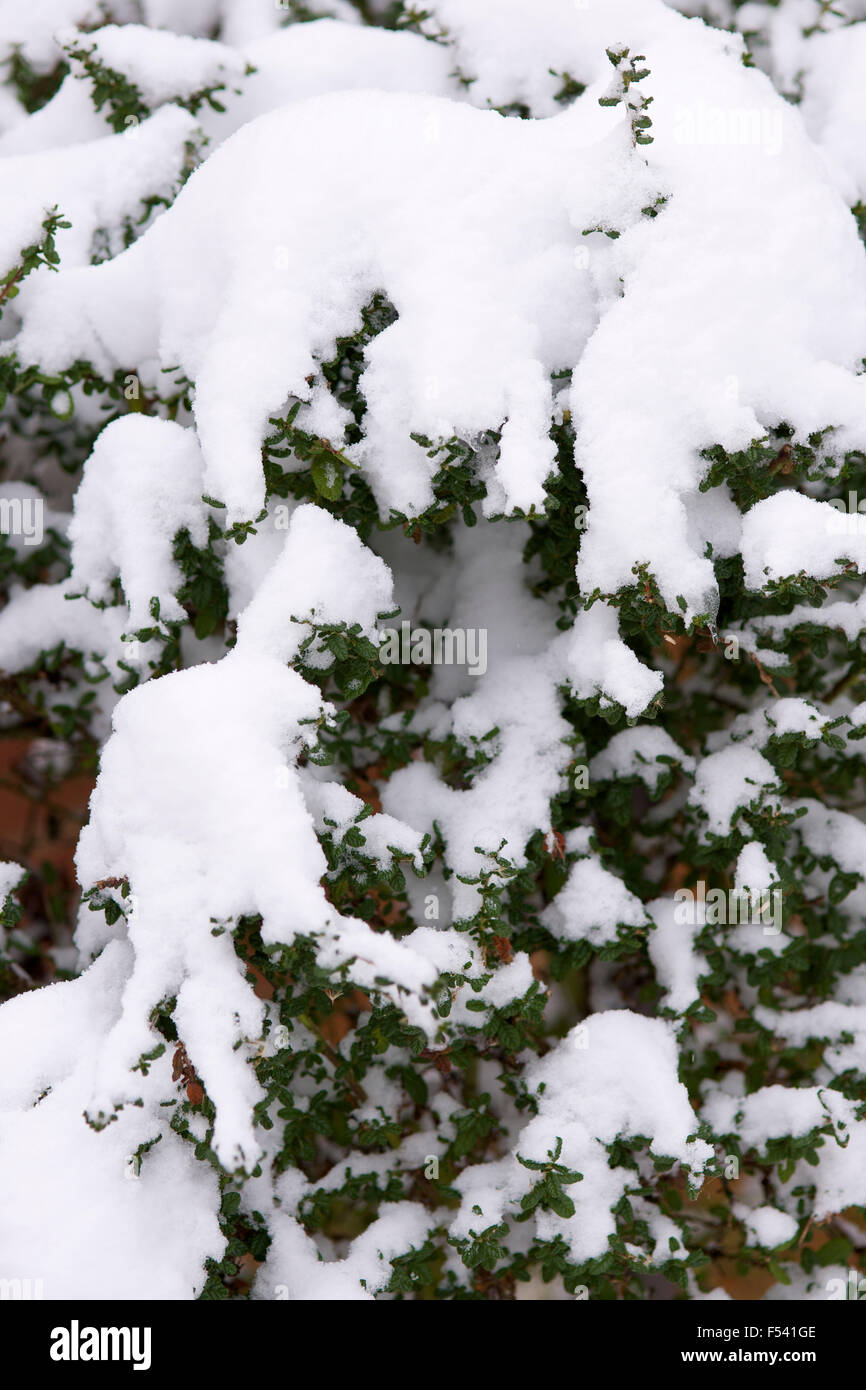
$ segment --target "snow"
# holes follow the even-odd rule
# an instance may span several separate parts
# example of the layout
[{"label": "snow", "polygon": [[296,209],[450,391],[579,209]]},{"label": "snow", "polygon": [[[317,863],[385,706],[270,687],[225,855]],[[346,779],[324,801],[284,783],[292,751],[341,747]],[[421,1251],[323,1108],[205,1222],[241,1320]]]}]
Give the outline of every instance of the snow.
[{"label": "snow", "polygon": [[309,624],[342,621],[349,626],[357,622],[364,634],[370,637],[375,633],[377,616],[391,607],[391,579],[386,565],[362,545],[353,531],[314,506],[303,506],[294,511],[282,552],[265,576],[238,622],[238,650],[266,657],[281,664],[292,661],[309,632]]},{"label": "snow", "polygon": [[777,581],[802,572],[821,578],[837,573],[840,568],[840,558],[853,560],[860,568],[866,568],[866,529],[851,535],[840,526],[840,513],[827,503],[819,502],[792,491],[783,491],[755,504],[744,517],[741,545],[747,588],[759,589],[772,580]]},{"label": "snow", "polygon": [[792,1182],[815,1188],[814,1204],[815,1219],[819,1221],[850,1206],[862,1206],[866,1200],[866,1138],[862,1124],[851,1129],[846,1147],[829,1144],[819,1151],[817,1169],[803,1162],[798,1164]]},{"label": "snow", "polygon": [[64,79],[52,100],[28,117],[14,121],[0,134],[0,156],[20,155],[67,148],[102,139],[107,136],[108,130],[104,116],[96,112],[89,91],[83,82],[71,74]]},{"label": "snow", "polygon": [[[332,350],[336,336],[355,330],[362,306],[383,283],[400,316],[369,348],[361,385],[368,407],[365,445],[350,451],[366,469],[382,509],[419,510],[430,503],[433,465],[408,434],[469,435],[505,422],[491,507],[539,507],[552,464],[550,371],[576,357],[592,327],[590,290],[572,262],[578,227],[598,220],[614,192],[598,188],[604,148],[586,148],[568,123],[521,124],[436,99],[379,93],[336,94],[293,104],[243,128],[197,171],[171,209],[129,253],[74,277],[34,277],[18,299],[26,319],[17,350],[55,367],[81,355],[112,369],[133,354],[144,380],[153,376],[157,363],[177,365],[196,383],[195,416],[205,460],[206,491],[227,504],[229,522],[255,515],[264,499],[258,447],[268,420],[289,394],[308,398],[307,377]],[[574,156],[587,160],[586,180],[572,190],[561,185],[561,162]],[[274,162],[292,164],[291,196],[274,199],[269,172]],[[327,186],[340,163],[342,219],[327,216]],[[617,215],[639,215],[641,191],[631,186],[621,189]],[[342,233],[345,220],[354,228],[348,243]]]},{"label": "snow", "polygon": [[[525,861],[525,845],[534,827],[549,817],[549,799],[558,791],[568,752],[561,740],[566,727],[557,706],[553,683],[544,670],[533,670],[530,659],[523,659],[501,675],[491,671],[478,682],[488,729],[493,721],[500,728],[498,757],[475,777],[472,787],[459,791],[442,782],[430,764],[415,762],[393,774],[384,792],[383,803],[385,810],[420,830],[439,824],[448,847],[446,861],[456,874],[472,881],[484,869],[494,869],[488,857],[497,851],[520,867]],[[471,917],[477,909],[480,891],[470,882],[452,879],[454,920]],[[518,677],[527,703],[517,710],[510,696]],[[507,790],[518,784],[523,795],[515,800]]]},{"label": "snow", "polygon": [[[237,646],[219,662],[173,673],[133,691],[117,705],[76,859],[78,876],[85,888],[109,878],[129,879],[132,906],[125,925],[136,959],[123,996],[124,1010],[108,1036],[100,1057],[93,1106],[109,1114],[132,1098],[130,1065],[148,1049],[148,1018],[158,1000],[177,995],[175,1017],[217,1111],[214,1146],[228,1167],[253,1167],[261,1151],[250,1114],[260,1092],[249,1064],[251,1046],[262,1035],[263,1008],[247,986],[229,934],[213,936],[211,924],[261,913],[264,943],[291,942],[297,934],[321,934],[320,963],[335,968],[354,959],[357,982],[371,988],[381,975],[420,996],[436,977],[427,960],[356,919],[339,917],[319,884],[327,866],[294,763],[309,737],[302,724],[320,716],[319,692],[285,664],[301,642],[305,629],[291,617],[370,622],[388,596],[385,566],[364,551],[355,533],[312,506],[296,510],[281,558],[240,620]],[[347,562],[367,563],[366,583],[346,588]],[[406,1000],[416,1022],[432,1028],[428,1007]],[[225,1009],[215,1019],[210,1000],[221,998]],[[387,821],[379,839],[398,838]]]},{"label": "snow", "polygon": [[571,869],[565,886],[540,916],[540,921],[563,940],[589,940],[596,948],[616,940],[618,926],[641,927],[646,926],[646,915],[640,900],[631,893],[616,875],[605,869],[597,855],[577,860]]},{"label": "snow", "polygon": [[841,1075],[851,1069],[862,1070],[866,1067],[866,1007],[829,1000],[811,1007],[772,1013],[759,1005],[754,1014],[760,1023],[795,1045],[805,1045],[810,1038],[826,1039],[830,1045],[824,1049],[822,1071],[826,1076]]},{"label": "snow", "polygon": [[[0,1048],[5,1056],[17,1055],[16,1067],[4,1067],[0,1088],[0,1278],[18,1277],[31,1268],[42,1279],[45,1299],[95,1298],[100,1299],[190,1299],[201,1290],[205,1257],[219,1258],[224,1244],[215,1213],[218,1200],[217,1176],[196,1163],[190,1148],[169,1130],[161,1103],[172,1091],[169,1056],[156,1060],[146,1078],[138,1074],[138,1104],[128,1108],[101,1134],[88,1127],[82,1114],[89,1101],[96,1059],[110,1032],[130,963],[128,946],[115,941],[80,979],[21,994],[0,1009]],[[143,1159],[139,1179],[129,1180],[129,1157],[156,1134],[162,1137]],[[21,1174],[26,1172],[41,1200],[21,1203]]]},{"label": "snow", "polygon": [[764,848],[758,841],[750,841],[743,846],[738,857],[735,872],[735,889],[739,892],[748,892],[754,895],[763,893],[780,880],[778,870],[768,857]]},{"label": "snow", "polygon": [[713,731],[707,738],[707,747],[711,752],[721,751],[729,741],[746,744],[759,750],[765,749],[771,739],[793,734],[803,736],[811,746],[818,740],[832,720],[809,701],[798,697],[783,697],[752,707],[747,714],[738,715],[726,729]]},{"label": "snow", "polygon": [[620,704],[629,717],[635,717],[645,711],[662,689],[663,679],[661,673],[649,670],[620,638],[615,610],[608,605],[597,604],[578,614],[568,640],[565,656],[567,672],[578,699],[591,699],[601,695],[603,705]]},{"label": "snow", "polygon": [[371,1301],[374,1293],[385,1287],[392,1276],[390,1260],[413,1246],[420,1248],[425,1242],[430,1216],[420,1203],[394,1203],[352,1243],[351,1253],[343,1259],[320,1262],[315,1246],[297,1222],[285,1217],[278,1222],[267,1260],[256,1281],[255,1298],[308,1299],[335,1301]]},{"label": "snow", "polygon": [[738,820],[742,811],[755,805],[767,791],[776,791],[780,785],[777,771],[758,750],[741,745],[731,745],[702,759],[697,768],[694,786],[689,795],[689,802],[704,814],[706,822],[705,829],[708,834],[726,835]]},{"label": "snow", "polygon": [[651,791],[657,791],[661,780],[669,773],[671,764],[679,765],[687,772],[693,772],[695,764],[693,757],[682,750],[666,730],[651,726],[640,726],[616,732],[601,752],[595,755],[589,765],[590,778],[594,781],[612,781],[627,778],[637,778],[645,782]]},{"label": "snow", "polygon": [[72,585],[85,591],[92,602],[110,601],[112,579],[120,578],[129,611],[129,625],[131,630],[150,626],[152,598],[158,599],[162,620],[182,619],[184,611],[175,596],[183,578],[172,554],[173,537],[184,529],[194,544],[202,548],[207,542],[207,527],[201,495],[202,460],[194,432],[169,421],[131,414],[110,424],[100,435],[86,465],[76,496],[68,535],[71,543]]},{"label": "snow", "polygon": [[[72,47],[92,55],[93,60],[123,75],[140,91],[146,104],[151,107],[179,98],[188,98],[208,88],[236,83],[243,74],[245,65],[239,55],[226,45],[154,29],[138,24],[110,24],[82,36],[75,27],[57,30],[56,41],[65,49]],[[71,63],[73,71],[83,66],[81,59],[73,57]]]},{"label": "snow", "polygon": [[[697,451],[710,441],[741,449],[769,423],[785,419],[807,433],[832,422],[851,437],[862,408],[862,383],[854,377],[866,340],[866,319],[841,286],[863,282],[864,264],[854,225],[822,157],[810,145],[798,116],[780,99],[762,73],[739,63],[740,41],[644,0],[613,0],[603,6],[574,6],[570,0],[549,0],[537,7],[529,34],[520,0],[435,0],[433,21],[452,37],[461,70],[474,78],[470,99],[482,105],[522,99],[539,115],[552,117],[562,71],[589,86],[568,115],[606,129],[621,118],[595,105],[611,80],[605,49],[626,33],[633,50],[648,55],[653,144],[642,148],[656,193],[673,195],[657,219],[624,226],[612,254],[625,293],[607,308],[575,372],[571,408],[581,423],[577,456],[589,491],[590,513],[578,568],[582,587],[610,592],[629,581],[635,561],[649,564],[670,610],[682,594],[688,613],[716,613],[713,571],[690,537],[687,499],[695,494],[702,466]],[[758,140],[751,139],[754,122],[725,119],[757,116]],[[752,234],[756,221],[768,230],[758,243]],[[739,330],[744,313],[754,328],[747,336]],[[721,139],[708,128],[707,114],[715,116]]]},{"label": "snow", "polygon": [[656,929],[650,933],[648,944],[649,954],[659,982],[665,991],[664,1006],[681,1015],[700,999],[700,975],[708,973],[706,958],[695,948],[694,939],[703,928],[702,913],[696,912],[694,922],[683,923],[678,918],[674,899],[662,898],[649,903],[646,909]]},{"label": "snow", "polygon": [[[74,597],[74,587],[67,582],[54,585],[35,585],[28,589],[13,585],[7,605],[0,614],[0,666],[9,674],[25,670],[39,660],[41,653],[51,651],[63,644],[68,650],[83,653],[85,673],[96,676],[109,664],[118,680],[125,674],[116,666],[119,659],[128,660],[129,649],[122,644],[125,614],[120,608],[96,609],[86,599]],[[95,687],[98,700],[106,701],[102,707],[108,714],[117,697],[100,685]]]},{"label": "snow", "polygon": [[712,1083],[707,1086],[702,1114],[718,1134],[734,1133],[742,1147],[764,1148],[768,1140],[786,1135],[803,1136],[832,1123],[840,1133],[852,1125],[856,1112],[856,1105],[835,1092],[815,1087],[790,1087],[777,1084],[760,1088],[745,1097],[731,1096]]},{"label": "snow", "polygon": [[804,799],[792,802],[792,809],[802,813],[797,823],[797,831],[811,851],[821,857],[826,857],[835,862],[845,873],[862,874],[866,847],[866,825],[857,817],[848,813],[831,809],[809,799]]},{"label": "snow", "polygon": [[851,26],[842,31],[815,35],[812,41],[802,47],[803,70],[801,79],[804,92],[801,111],[807,130],[831,161],[842,194],[849,206],[866,199],[866,164],[863,151],[863,112],[852,96],[851,77],[861,70],[864,59],[864,31],[858,26]]},{"label": "snow", "polygon": [[[29,274],[3,321],[4,350],[52,375],[85,360],[101,375],[135,373],[145,401],[104,426],[103,401],[73,390],[74,417],[60,428],[13,401],[2,441],[11,461],[0,499],[38,501],[70,556],[21,584],[30,551],[18,535],[0,619],[0,672],[42,712],[61,721],[90,694],[100,770],[75,859],[80,887],[112,896],[119,918],[80,907],[77,979],[17,995],[0,1012],[0,1278],[19,1276],[37,1250],[48,1297],[195,1298],[222,1247],[217,1176],[168,1123],[180,1098],[169,1049],[155,1059],[154,1008],[165,1000],[216,1117],[189,1116],[273,1236],[253,1298],[368,1300],[387,1289],[394,1260],[442,1235],[443,1214],[415,1201],[417,1172],[454,1139],[467,1097],[446,1048],[483,1042],[487,1024],[544,1005],[543,1030],[480,1059],[471,1086],[493,1096],[491,1144],[447,1176],[461,1201],[447,1216],[457,1243],[503,1221],[512,1252],[561,1237],[574,1262],[605,1258],[624,1195],[643,1234],[625,1248],[633,1271],[687,1258],[682,1226],[657,1208],[652,1159],[669,1158],[696,1189],[723,1143],[762,1154],[772,1140],[818,1138],[815,1162],[740,1184],[732,1209],[749,1245],[766,1252],[791,1244],[803,1222],[866,1203],[866,1145],[851,1076],[866,1073],[866,977],[855,959],[865,900],[866,825],[853,797],[821,790],[822,770],[857,774],[858,742],[840,754],[827,735],[865,722],[836,653],[826,683],[796,689],[802,667],[823,662],[820,635],[797,668],[782,649],[794,628],[813,625],[856,642],[865,625],[866,526],[825,499],[833,484],[756,464],[756,502],[735,477],[706,489],[707,448],[826,431],[819,452],[830,474],[863,442],[866,260],[850,208],[866,195],[860,22],[810,34],[811,0],[723,8],[732,31],[760,30],[751,68],[741,39],[655,0],[429,0],[419,34],[373,27],[345,0],[323,0],[312,23],[295,23],[270,0],[148,0],[107,11],[84,0],[0,1],[0,58],[17,45],[41,74],[79,42],[135,84],[153,115],[113,135],[77,59],[53,98],[30,116],[10,89],[0,89],[4,281],[55,205],[71,224],[56,236],[61,265]],[[386,524],[430,510],[441,460],[412,435],[469,443],[481,498],[415,547],[401,525],[360,532],[340,519],[351,493],[314,503],[266,496],[261,447],[272,417],[296,405],[298,426],[345,452]],[[364,698],[331,766],[316,743],[338,740],[337,709],[306,676],[334,663],[314,628],[345,625],[378,646],[385,624],[404,622],[483,638],[484,669],[444,662]],[[394,1124],[401,1135],[377,1152],[322,1136],[311,1176],[284,1161],[281,1127],[259,1124],[261,1057],[308,1053],[279,1102],[308,1115],[372,1036],[376,1047],[350,1125]],[[240,919],[257,915],[266,951],[310,938],[317,969],[370,999],[335,1048],[252,989],[231,934]],[[836,870],[857,878],[817,939],[794,914],[783,934],[676,909],[708,866],[737,894],[799,888],[812,908],[832,898]],[[582,508],[574,593],[548,589],[537,550],[558,462],[550,423],[572,425]],[[394,932],[339,907],[322,839],[389,872],[401,858],[409,910]],[[184,531],[226,580],[229,622],[199,642],[186,619],[175,542]],[[389,1188],[370,1224],[351,1240],[305,1231],[305,1204],[362,1174]],[[376,294],[397,314],[366,346],[360,366],[362,436],[321,372]],[[741,1008],[782,1047],[824,1043],[808,1078],[746,1087]],[[543,961],[509,941],[540,923],[554,948],[585,942],[595,952],[579,1007]],[[652,143],[635,143],[608,53],[617,44],[645,55]],[[583,1175],[567,1188],[573,1217],[539,1206],[526,1226],[514,1220],[551,1157]],[[776,601],[771,587],[795,576],[844,580],[822,607]],[[161,643],[127,640],[155,624],[179,623],[178,670],[152,678]],[[749,595],[720,612],[716,561],[740,558]],[[721,1058],[695,1110],[683,1080],[685,1054]],[[808,797],[788,794],[783,739],[805,744]],[[430,1049],[417,1057],[372,1021],[383,1004]],[[722,658],[731,635],[777,682],[769,687]],[[799,950],[819,952],[824,995],[800,994]],[[644,1136],[637,1169],[610,1163],[606,1145]],[[63,476],[45,441],[84,459],[79,476]],[[619,835],[605,809],[620,790],[634,813]],[[179,106],[215,84],[225,111]],[[647,945],[638,962],[608,963],[636,933]],[[452,1247],[444,1267],[461,1289],[472,1279]],[[15,891],[24,870],[1,863],[0,897]],[[49,681],[37,670],[62,643],[68,658]],[[404,735],[409,754],[380,757],[385,735]],[[428,1087],[428,1105],[407,1094],[409,1067]],[[543,839],[542,872],[514,883]],[[174,401],[180,373],[190,381],[191,409]],[[795,1273],[797,1296],[817,1298],[814,1281]],[[699,620],[719,649],[691,642]],[[134,1176],[129,1157],[155,1139]],[[694,1021],[706,994],[716,1018]]]},{"label": "snow", "polygon": [[4,49],[9,50],[19,47],[27,61],[40,70],[50,70],[59,59],[54,38],[55,31],[65,25],[92,26],[102,18],[100,0],[42,0],[38,6],[22,6],[15,0],[0,0],[0,30]]},{"label": "snow", "polygon": [[6,861],[0,861],[0,904],[4,902],[20,883],[26,871],[20,865]]},{"label": "snow", "polygon": [[[16,268],[22,248],[42,240],[41,224],[55,204],[72,226],[58,231],[56,241],[65,271],[89,264],[95,233],[103,228],[115,234],[117,250],[124,244],[116,238],[126,222],[137,223],[145,212],[144,200],[152,196],[169,197],[177,187],[186,156],[185,145],[193,136],[197,125],[191,114],[170,105],[123,134],[109,134],[62,148],[10,154],[0,161],[4,190],[4,213],[0,243],[0,263],[6,271]],[[43,360],[34,343],[35,357],[22,344],[25,362]],[[62,320],[54,325],[54,338],[61,337],[66,325]],[[35,273],[36,279],[59,278],[44,270]]]},{"label": "snow", "polygon": [[428,93],[442,96],[457,95],[452,59],[447,50],[410,33],[396,33],[325,19],[292,26],[240,45],[236,54],[254,69],[240,84],[240,94],[218,98],[226,108],[224,115],[210,110],[201,113],[203,127],[213,143],[219,143],[256,117],[293,102],[330,92],[358,89]]},{"label": "snow", "polygon": [[732,1210],[737,1218],[743,1220],[746,1227],[748,1243],[753,1243],[768,1249],[777,1249],[790,1243],[797,1235],[799,1223],[794,1217],[772,1206],[766,1205],[750,1209],[739,1203],[734,1203]]},{"label": "snow", "polygon": [[[317,774],[323,771],[312,765],[299,771],[305,801],[314,818],[317,832],[329,831],[336,843],[340,843],[343,837],[364,810],[365,803],[337,782],[325,780]],[[385,869],[391,865],[391,847],[416,859],[420,870],[420,836],[401,822],[389,816],[379,814],[367,820],[361,830],[365,843],[365,851]]]},{"label": "snow", "polygon": [[[453,699],[447,726],[467,745],[498,728],[490,762],[475,775],[469,788],[456,789],[443,780],[430,762],[413,762],[395,772],[382,790],[383,809],[420,831],[430,831],[437,823],[446,844],[446,864],[456,875],[449,883],[454,921],[471,917],[478,908],[480,889],[472,882],[482,870],[495,870],[489,856],[496,852],[520,867],[526,862],[525,847],[535,827],[549,824],[549,802],[561,787],[570,752],[563,742],[568,727],[561,714],[557,686],[562,677],[558,638],[547,606],[525,594],[520,573],[520,553],[523,537],[519,529],[506,543],[490,536],[476,540],[468,528],[457,540],[448,626],[483,628],[488,633],[486,673],[474,678],[462,676],[470,693],[461,694],[447,667],[437,668],[432,697],[448,692]],[[417,718],[420,724],[432,710],[421,705]],[[521,690],[521,701],[513,700],[514,689]],[[518,798],[511,791],[516,785],[522,789]]]},{"label": "snow", "polygon": [[[118,363],[118,328],[136,320],[139,367],[175,360],[197,381],[196,412],[210,492],[228,502],[230,520],[255,514],[262,501],[256,446],[269,416],[289,394],[308,397],[306,379],[340,333],[350,332],[367,297],[383,284],[400,316],[370,347],[363,379],[369,426],[355,457],[368,472],[381,507],[415,511],[430,503],[430,463],[408,435],[468,434],[505,424],[487,509],[539,506],[553,457],[546,433],[551,411],[547,372],[576,361],[571,408],[579,421],[578,456],[591,501],[578,569],[582,586],[609,592],[630,581],[634,564],[648,564],[670,609],[683,597],[687,615],[716,610],[715,585],[709,562],[695,548],[693,499],[702,473],[699,449],[714,441],[736,449],[762,433],[762,421],[784,418],[804,432],[835,423],[834,448],[843,448],[862,412],[861,382],[852,374],[866,343],[866,318],[855,288],[866,276],[855,227],[797,120],[760,73],[731,60],[737,41],[685,20],[662,5],[637,6],[618,0],[602,16],[549,0],[536,42],[564,33],[590,88],[572,107],[546,121],[522,122],[419,96],[365,92],[302,100],[247,126],[214,155],[139,247],[78,279],[36,277],[24,293],[21,351],[57,366],[72,353]],[[626,18],[643,48],[652,48],[653,141],[644,160],[631,149],[619,110],[597,107],[611,70],[598,38]],[[784,492],[757,504],[743,521],[749,582],[791,570],[780,526],[790,512],[826,506]],[[769,112],[782,133],[779,150],[756,144],[682,140],[682,115],[702,106]],[[512,2],[498,18],[498,71],[513,79],[513,64],[532,67],[523,32],[516,52],[510,28],[520,8]],[[341,204],[355,232],[348,245],[325,210],[338,139],[341,147]],[[262,195],[273,160],[291,161],[294,214]],[[616,243],[595,236],[587,274],[574,268],[582,231],[602,224],[622,232]],[[640,217],[640,208],[673,188],[676,193],[655,219]],[[562,160],[580,161],[581,183],[562,187]],[[612,268],[625,291],[610,301],[603,287]],[[748,337],[738,330],[745,303],[757,327]],[[472,24],[446,14],[446,27],[467,31],[470,54]],[[710,186],[720,211],[709,223],[704,215]],[[618,411],[608,393],[611,380],[630,408]],[[756,217],[768,230],[756,247],[750,229]],[[204,223],[211,229],[207,256],[201,254]],[[216,281],[230,287],[219,311]],[[445,325],[461,322],[457,340]]]},{"label": "snow", "polygon": [[[206,103],[195,114],[212,148],[256,117],[292,102],[327,92],[360,88],[456,95],[457,88],[448,51],[411,33],[391,33],[326,18],[247,37],[236,24],[233,45],[136,24],[108,25],[78,37],[76,46],[95,53],[97,59],[135,84],[148,107],[196,97],[208,87],[221,87],[215,94],[222,111]],[[14,153],[71,143],[105,134],[105,113],[95,113],[89,94],[90,82],[79,59],[73,59],[73,71],[54,98],[28,120],[18,120],[0,142],[0,151]],[[67,28],[57,31],[57,44],[76,42],[76,30]]]},{"label": "snow", "polygon": [[593,1015],[584,1024],[589,1045],[581,1047],[570,1033],[546,1057],[528,1067],[527,1078],[533,1088],[543,1087],[538,1114],[524,1126],[513,1156],[499,1162],[469,1167],[455,1180],[464,1202],[450,1229],[453,1236],[469,1235],[470,1227],[480,1231],[517,1209],[520,1197],[530,1190],[539,1175],[517,1163],[516,1155],[543,1163],[562,1138],[561,1163],[583,1174],[583,1180],[566,1189],[575,1205],[574,1217],[561,1217],[546,1211],[537,1217],[539,1235],[549,1240],[561,1234],[576,1262],[604,1255],[614,1226],[611,1210],[629,1185],[628,1169],[609,1167],[603,1145],[618,1136],[648,1135],[652,1154],[671,1156],[698,1173],[713,1154],[709,1145],[693,1136],[697,1124],[684,1088],[677,1079],[676,1039],[668,1024],[623,1010]]}]

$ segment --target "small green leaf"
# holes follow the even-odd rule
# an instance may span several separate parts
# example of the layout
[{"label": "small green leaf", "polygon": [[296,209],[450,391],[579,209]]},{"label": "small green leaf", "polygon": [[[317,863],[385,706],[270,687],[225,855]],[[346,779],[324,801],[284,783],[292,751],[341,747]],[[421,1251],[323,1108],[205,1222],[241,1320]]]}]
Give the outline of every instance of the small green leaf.
[{"label": "small green leaf", "polygon": [[328,500],[338,500],[342,494],[343,482],[342,473],[337,463],[331,455],[324,453],[320,453],[311,462],[311,474],[314,485],[318,494]]}]

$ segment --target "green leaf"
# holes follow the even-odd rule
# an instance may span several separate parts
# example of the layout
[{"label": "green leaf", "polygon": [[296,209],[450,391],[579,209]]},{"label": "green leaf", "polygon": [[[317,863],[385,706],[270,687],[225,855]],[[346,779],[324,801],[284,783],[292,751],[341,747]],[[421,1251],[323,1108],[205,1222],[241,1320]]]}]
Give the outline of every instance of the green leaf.
[{"label": "green leaf", "polygon": [[340,467],[332,455],[325,453],[319,453],[313,459],[311,465],[311,474],[314,485],[319,495],[328,500],[334,501],[341,497],[343,488],[343,477]]},{"label": "green leaf", "polygon": [[816,1263],[823,1267],[834,1264],[846,1264],[852,1252],[853,1248],[851,1241],[842,1235],[832,1238],[815,1252]]}]

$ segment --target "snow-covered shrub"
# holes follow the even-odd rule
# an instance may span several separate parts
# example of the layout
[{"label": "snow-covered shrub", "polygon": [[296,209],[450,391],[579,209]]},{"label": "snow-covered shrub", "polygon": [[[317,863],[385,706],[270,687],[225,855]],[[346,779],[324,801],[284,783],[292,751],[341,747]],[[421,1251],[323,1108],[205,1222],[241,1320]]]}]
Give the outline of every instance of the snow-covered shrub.
[{"label": "snow-covered shrub", "polygon": [[37,734],[62,767],[99,767],[76,859],[82,899],[74,944],[57,939],[58,983],[27,989],[16,864],[1,868],[0,1275],[42,1277],[47,1296],[295,1299],[701,1296],[743,1273],[802,1297],[831,1297],[866,1240],[866,826],[864,822],[866,462],[866,125],[860,93],[866,7],[851,0],[669,6],[658,0],[425,0],[424,9],[396,4],[51,0],[33,7],[2,0],[0,128],[3,453],[0,648],[4,729]]}]

